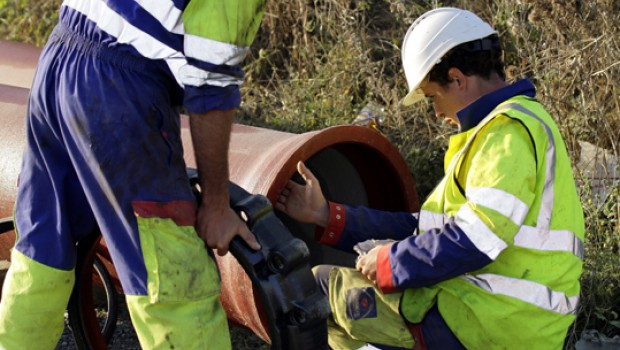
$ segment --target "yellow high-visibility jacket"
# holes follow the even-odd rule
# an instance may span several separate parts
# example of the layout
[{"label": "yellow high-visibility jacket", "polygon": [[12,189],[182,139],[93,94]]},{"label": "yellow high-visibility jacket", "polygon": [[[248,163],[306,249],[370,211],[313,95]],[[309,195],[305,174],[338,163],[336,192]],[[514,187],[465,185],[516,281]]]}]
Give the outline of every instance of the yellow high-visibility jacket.
[{"label": "yellow high-visibility jacket", "polygon": [[487,254],[493,261],[479,270],[441,282],[430,287],[408,289],[404,293],[401,304],[401,313],[412,323],[420,322],[429,308],[436,303],[445,321],[464,346],[470,349],[562,349],[568,328],[575,318],[580,292],[579,277],[582,270],[584,235],[584,219],[568,155],[557,126],[539,102],[526,96],[516,96],[499,105],[474,128],[451,137],[445,160],[445,176],[423,205],[419,219],[420,232],[442,226],[451,217],[479,250]]}]

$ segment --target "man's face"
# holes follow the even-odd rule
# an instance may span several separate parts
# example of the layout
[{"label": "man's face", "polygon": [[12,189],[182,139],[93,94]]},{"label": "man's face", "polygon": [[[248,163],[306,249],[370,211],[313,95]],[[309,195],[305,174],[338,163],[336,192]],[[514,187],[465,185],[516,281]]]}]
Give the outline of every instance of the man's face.
[{"label": "man's face", "polygon": [[441,86],[435,82],[428,81],[420,87],[425,95],[433,105],[436,117],[441,118],[448,123],[459,127],[459,121],[456,113],[466,105],[462,103],[458,87],[458,81],[452,81],[446,86]]}]

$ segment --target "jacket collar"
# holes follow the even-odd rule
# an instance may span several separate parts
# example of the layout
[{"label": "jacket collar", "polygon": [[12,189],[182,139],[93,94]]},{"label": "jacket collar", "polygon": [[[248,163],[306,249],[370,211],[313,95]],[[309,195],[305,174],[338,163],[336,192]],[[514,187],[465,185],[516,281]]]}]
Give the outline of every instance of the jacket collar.
[{"label": "jacket collar", "polygon": [[460,125],[460,132],[466,131],[474,127],[492,111],[496,106],[510,98],[519,95],[524,95],[532,98],[537,94],[534,86],[530,80],[526,78],[482,96],[458,112],[457,115]]}]

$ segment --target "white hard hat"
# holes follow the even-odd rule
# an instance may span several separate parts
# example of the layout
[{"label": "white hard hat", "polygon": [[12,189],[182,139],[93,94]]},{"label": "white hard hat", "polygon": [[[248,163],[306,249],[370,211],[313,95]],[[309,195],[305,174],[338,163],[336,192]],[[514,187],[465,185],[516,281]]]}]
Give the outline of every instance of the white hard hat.
[{"label": "white hard hat", "polygon": [[402,48],[402,60],[406,78],[410,91],[402,101],[403,105],[410,105],[424,98],[424,95],[419,88],[422,82],[431,70],[449,50],[461,44],[475,40],[484,38],[497,32],[492,27],[470,11],[454,8],[439,8],[430,11],[419,17],[410,27],[405,36]]}]

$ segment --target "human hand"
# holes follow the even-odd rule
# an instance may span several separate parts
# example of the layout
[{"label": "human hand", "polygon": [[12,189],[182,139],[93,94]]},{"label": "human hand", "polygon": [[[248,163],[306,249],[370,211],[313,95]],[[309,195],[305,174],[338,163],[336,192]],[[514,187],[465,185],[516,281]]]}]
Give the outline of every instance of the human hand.
[{"label": "human hand", "polygon": [[274,208],[283,212],[292,218],[298,221],[308,223],[313,223],[322,227],[326,227],[329,221],[329,206],[322,192],[319,182],[312,172],[301,161],[297,163],[297,170],[305,181],[305,185],[301,185],[293,181],[289,180],[287,184],[280,194]]},{"label": "human hand", "polygon": [[253,250],[259,250],[261,247],[253,233],[249,229],[246,224],[237,214],[234,210],[228,207],[218,208],[209,207],[208,205],[201,205],[198,210],[196,229],[199,235],[205,242],[209,248],[217,249],[218,255],[223,256],[228,252],[230,241],[238,234]]},{"label": "human hand", "polygon": [[370,250],[366,253],[359,256],[356,262],[356,269],[371,281],[376,283],[377,275],[377,257],[378,253],[381,249],[387,245],[391,245],[395,243],[395,241],[389,241],[387,239],[385,244],[378,245]]},{"label": "human hand", "polygon": [[371,281],[376,283],[376,270],[377,272],[376,261],[378,252],[381,248],[381,246],[377,246],[369,251],[368,253],[359,256],[356,263],[356,269]]}]

